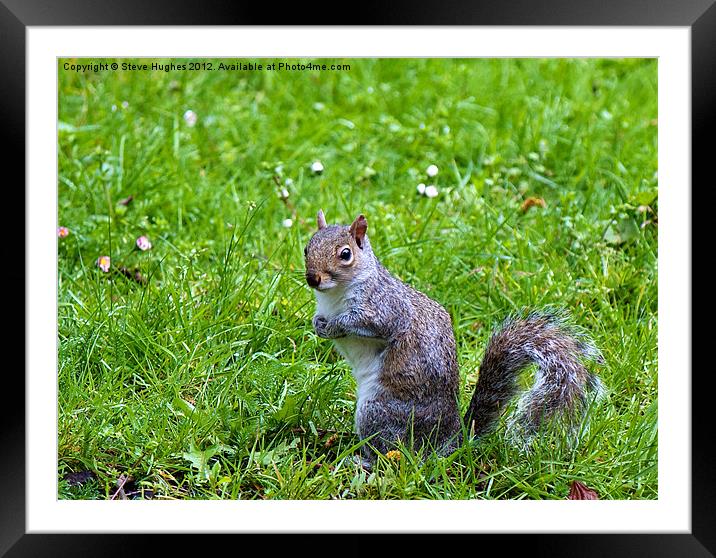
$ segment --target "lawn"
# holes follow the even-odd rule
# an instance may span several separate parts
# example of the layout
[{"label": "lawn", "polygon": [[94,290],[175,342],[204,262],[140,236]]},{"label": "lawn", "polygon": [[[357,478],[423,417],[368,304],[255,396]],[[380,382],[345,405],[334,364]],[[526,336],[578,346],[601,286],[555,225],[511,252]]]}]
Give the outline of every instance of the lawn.
[{"label": "lawn", "polygon": [[[219,60],[142,60],[135,63],[210,62],[213,69],[69,71],[59,59],[58,222],[69,233],[58,238],[58,497],[64,499],[148,498],[157,499],[565,499],[573,481],[583,482],[603,499],[657,499],[657,61],[652,59],[434,59],[365,59],[312,61],[350,66],[341,70],[217,70]],[[605,364],[596,368],[609,396],[592,410],[576,444],[556,430],[545,431],[527,453],[509,444],[504,426],[447,457],[402,453],[400,459],[381,459],[372,473],[358,468],[352,459],[360,443],[352,429],[356,387],[347,364],[310,327],[315,303],[303,276],[303,251],[321,207],[330,223],[350,223],[359,212],[367,216],[372,247],[388,270],[444,305],[452,315],[459,353],[462,409],[467,406],[490,332],[511,312],[553,306],[567,309],[574,322],[587,330],[605,355]],[[420,193],[417,185],[435,186],[433,198]],[[428,166],[437,165],[437,176],[427,176]]]}]

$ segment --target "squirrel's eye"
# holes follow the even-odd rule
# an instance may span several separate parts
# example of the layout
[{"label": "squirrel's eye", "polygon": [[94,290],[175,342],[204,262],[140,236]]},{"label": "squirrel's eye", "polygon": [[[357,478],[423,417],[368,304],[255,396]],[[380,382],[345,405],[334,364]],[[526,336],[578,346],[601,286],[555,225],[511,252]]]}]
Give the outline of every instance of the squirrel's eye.
[{"label": "squirrel's eye", "polygon": [[343,260],[347,261],[351,259],[351,250],[348,248],[344,248],[340,253],[339,257]]}]

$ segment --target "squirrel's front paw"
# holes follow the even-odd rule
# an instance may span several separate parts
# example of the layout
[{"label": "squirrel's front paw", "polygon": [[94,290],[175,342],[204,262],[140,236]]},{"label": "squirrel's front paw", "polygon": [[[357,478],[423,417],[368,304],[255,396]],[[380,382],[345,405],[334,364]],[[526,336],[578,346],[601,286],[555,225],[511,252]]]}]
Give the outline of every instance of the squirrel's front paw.
[{"label": "squirrel's front paw", "polygon": [[327,339],[331,337],[328,335],[327,326],[328,322],[327,318],[321,315],[315,315],[312,321],[315,332],[318,336]]}]

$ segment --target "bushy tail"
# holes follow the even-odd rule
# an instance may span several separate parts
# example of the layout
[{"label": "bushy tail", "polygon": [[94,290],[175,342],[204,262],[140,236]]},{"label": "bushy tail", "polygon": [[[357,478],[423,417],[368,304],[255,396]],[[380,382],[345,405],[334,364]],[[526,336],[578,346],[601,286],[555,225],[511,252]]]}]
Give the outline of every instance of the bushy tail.
[{"label": "bushy tail", "polygon": [[510,422],[523,436],[530,437],[545,420],[558,417],[568,421],[580,420],[592,396],[598,397],[603,391],[600,379],[585,367],[584,360],[591,360],[603,363],[602,355],[585,333],[570,325],[562,312],[532,312],[526,316],[508,318],[489,341],[479,372],[478,381],[465,417],[467,428],[478,436],[495,427],[501,413],[519,392],[518,377],[525,367],[533,363],[538,366],[533,386],[523,393],[519,399],[516,411]]}]

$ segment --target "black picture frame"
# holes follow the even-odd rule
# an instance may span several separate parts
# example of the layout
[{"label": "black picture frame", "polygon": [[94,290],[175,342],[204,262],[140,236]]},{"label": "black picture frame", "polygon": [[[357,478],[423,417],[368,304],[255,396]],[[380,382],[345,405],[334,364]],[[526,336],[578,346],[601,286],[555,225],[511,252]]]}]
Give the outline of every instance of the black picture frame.
[{"label": "black picture frame", "polygon": [[[12,203],[13,213],[23,220],[24,196],[25,172],[26,26],[145,25],[226,25],[289,24],[318,25],[537,25],[582,26],[683,26],[691,29],[692,123],[692,183],[713,188],[714,180],[709,163],[716,94],[716,0],[567,0],[471,1],[422,1],[418,3],[363,3],[344,12],[353,18],[344,22],[337,5],[285,5],[269,11],[263,5],[217,0],[96,1],[91,0],[0,0],[0,92],[6,167],[5,179],[15,187],[6,187],[5,205]],[[491,548],[536,556],[712,556],[716,555],[715,462],[710,453],[715,428],[711,412],[712,375],[708,368],[694,369],[691,375],[692,397],[692,447],[691,534],[609,534],[489,535],[459,535],[472,540],[456,541],[455,551],[486,552]],[[7,364],[4,378],[5,402],[0,428],[3,474],[0,478],[0,556],[82,556],[161,553],[223,552],[222,547],[202,537],[147,535],[108,535],[27,534],[25,526],[25,377]],[[224,535],[232,552],[268,544],[270,554],[301,551],[363,554],[374,549],[412,554],[412,545],[427,549],[422,535],[394,541],[373,535],[323,536],[316,544],[296,535],[254,541],[255,535],[243,535],[241,542]],[[26,297],[24,241],[21,266],[15,262],[3,274],[15,293],[20,283]],[[693,322],[691,343],[683,360],[691,367],[692,348],[703,335]],[[692,255],[709,254],[692,247]],[[692,272],[692,287],[696,287],[698,276]],[[693,243],[701,237],[692,231]],[[700,222],[692,212],[694,224]],[[17,197],[8,202],[13,191]]]}]

